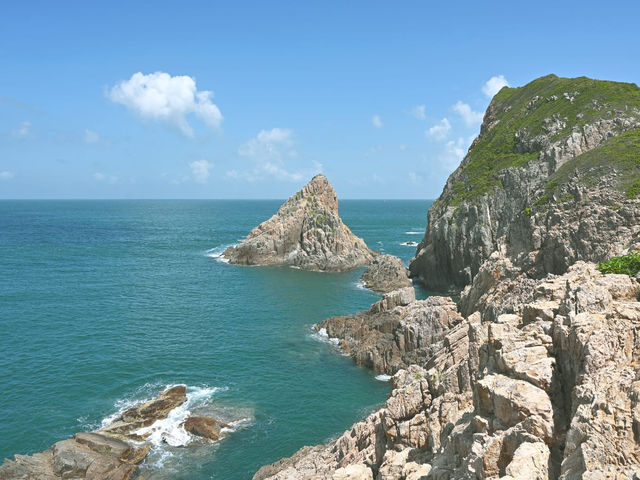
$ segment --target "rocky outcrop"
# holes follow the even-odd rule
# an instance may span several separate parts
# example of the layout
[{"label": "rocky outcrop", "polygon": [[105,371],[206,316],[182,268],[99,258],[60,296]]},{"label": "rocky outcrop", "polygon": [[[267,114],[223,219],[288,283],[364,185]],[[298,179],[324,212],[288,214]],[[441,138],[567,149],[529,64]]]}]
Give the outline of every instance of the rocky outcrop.
[{"label": "rocky outcrop", "polygon": [[[187,399],[185,386],[179,385],[168,389],[154,399],[126,411],[110,425],[94,432],[78,433],[71,438],[55,443],[52,448],[30,456],[16,455],[13,460],[6,459],[0,468],[0,480],[57,480],[61,479],[112,480],[126,480],[135,478],[138,464],[144,460],[151,448],[151,444],[146,441],[152,431],[140,434],[139,430],[145,427],[152,427],[156,421],[165,419],[171,411],[183,404]],[[191,428],[190,433],[213,440],[208,431],[200,428]],[[214,419],[194,420],[188,418],[185,423],[195,424],[217,423]]]},{"label": "rocky outcrop", "polygon": [[212,441],[216,441],[224,436],[224,428],[228,429],[233,428],[230,426],[213,418],[198,416],[191,416],[186,419],[183,425],[186,431],[193,435]]},{"label": "rocky outcrop", "polygon": [[367,268],[360,278],[366,288],[379,292],[385,293],[405,287],[409,287],[413,284],[410,279],[408,270],[401,259],[392,255],[385,254],[376,257]]},{"label": "rocky outcrop", "polygon": [[382,299],[371,306],[370,310],[351,315],[330,318],[321,322],[315,326],[316,330],[324,329],[329,337],[340,339],[340,348],[352,357],[356,363],[389,374],[394,374],[399,370],[430,356],[441,347],[445,332],[464,319],[458,312],[456,305],[449,297],[430,297],[425,300],[415,301],[415,290],[411,286],[384,295]]},{"label": "rocky outcrop", "polygon": [[636,160],[640,139],[640,89],[636,85],[579,78],[567,79],[549,75],[520,88],[504,88],[494,98],[486,111],[480,134],[473,143],[461,164],[449,178],[440,197],[429,209],[426,233],[410,266],[411,275],[431,289],[439,291],[463,288],[471,283],[491,254],[497,251],[534,278],[541,278],[548,273],[560,274],[578,260],[599,262],[637,246],[640,233],[640,202],[637,198],[640,167]]},{"label": "rocky outcrop", "polygon": [[[640,284],[626,275],[602,275],[593,264],[578,262],[562,275],[533,281],[524,275],[515,274],[506,279],[515,291],[505,305],[489,305],[488,298],[500,303],[499,281],[478,297],[478,309],[474,313],[443,328],[444,322],[433,322],[438,347],[419,356],[417,363],[396,372],[391,381],[394,389],[384,405],[328,445],[304,448],[293,456],[259,470],[253,480],[374,478],[379,479],[474,479],[497,478],[515,479],[636,478],[640,473],[640,368],[637,363],[640,353]],[[428,312],[435,307],[422,303],[419,307]]]},{"label": "rocky outcrop", "polygon": [[363,240],[355,236],[338,215],[338,202],[335,190],[324,175],[318,174],[298,192],[284,203],[275,215],[252,230],[240,244],[228,248],[222,256],[232,264],[253,265],[287,265],[309,270],[332,271],[343,271],[366,265],[374,258],[374,253],[368,248]]}]

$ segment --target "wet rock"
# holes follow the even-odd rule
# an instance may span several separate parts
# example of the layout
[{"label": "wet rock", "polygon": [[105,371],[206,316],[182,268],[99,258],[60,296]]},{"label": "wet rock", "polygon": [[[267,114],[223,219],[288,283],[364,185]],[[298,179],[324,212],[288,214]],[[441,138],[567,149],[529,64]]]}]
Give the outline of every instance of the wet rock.
[{"label": "wet rock", "polygon": [[223,428],[231,428],[230,426],[213,418],[197,416],[190,416],[185,420],[184,425],[185,430],[193,435],[212,441],[216,441],[224,435]]}]

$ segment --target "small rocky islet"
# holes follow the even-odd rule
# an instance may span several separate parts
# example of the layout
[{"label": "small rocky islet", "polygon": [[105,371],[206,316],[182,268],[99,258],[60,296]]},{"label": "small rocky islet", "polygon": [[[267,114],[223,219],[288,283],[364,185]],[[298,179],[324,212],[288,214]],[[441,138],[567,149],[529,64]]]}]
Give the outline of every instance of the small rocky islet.
[{"label": "small rocky islet", "polygon": [[353,234],[338,215],[338,199],[334,189],[324,174],[318,174],[306,185],[282,205],[276,214],[253,229],[242,242],[225,250],[221,256],[231,264],[250,265],[286,265],[307,270],[326,271],[342,271],[349,270],[369,264],[376,254],[366,246],[364,241]]},{"label": "small rocky islet", "polygon": [[[633,272],[611,274],[598,263],[635,252],[640,246],[640,90],[636,85],[548,75],[519,88],[504,87],[489,104],[480,133],[430,209],[426,231],[408,270],[400,259],[371,251],[339,218],[336,192],[323,174],[316,177],[240,243],[222,253],[229,263],[244,265],[286,265],[308,270],[339,271],[368,266],[361,279],[366,287],[383,294],[367,311],[326,319],[313,327],[339,342],[341,350],[359,364],[391,376],[392,391],[384,405],[328,444],[302,448],[292,456],[260,468],[253,480],[317,479],[322,480],[403,480],[498,479],[515,480],[640,479],[640,283]],[[151,402],[129,410],[108,427],[56,443],[50,450],[28,457],[19,455],[0,466],[0,479],[106,478],[116,480],[134,478],[137,465],[150,450],[138,433],[184,401],[184,387],[175,387]],[[209,417],[190,417],[183,425],[191,434],[216,441],[226,425]],[[433,291],[456,293],[454,298],[436,295],[417,301],[411,278]]]}]

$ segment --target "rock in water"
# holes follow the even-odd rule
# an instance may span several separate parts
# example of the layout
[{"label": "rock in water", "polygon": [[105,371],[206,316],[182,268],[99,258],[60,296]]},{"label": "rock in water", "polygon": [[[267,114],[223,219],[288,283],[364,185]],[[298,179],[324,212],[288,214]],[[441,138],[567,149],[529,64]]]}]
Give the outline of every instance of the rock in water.
[{"label": "rock in water", "polygon": [[252,230],[239,245],[230,247],[222,255],[232,264],[253,265],[289,265],[308,270],[331,271],[343,271],[366,265],[374,258],[374,252],[369,249],[363,240],[355,236],[338,215],[338,202],[335,190],[324,175],[318,174],[298,192],[284,203],[275,215]]},{"label": "rock in water", "polygon": [[[85,480],[128,480],[136,477],[137,465],[144,460],[151,448],[151,444],[144,441],[146,436],[135,433],[138,429],[151,425],[156,421],[165,419],[171,411],[184,403],[187,399],[185,385],[178,385],[168,389],[153,400],[143,403],[126,411],[110,425],[94,432],[78,433],[71,438],[57,442],[49,449],[31,456],[15,455],[14,461],[7,459],[0,467],[0,480],[57,480],[62,479]],[[214,419],[203,417],[192,417],[186,420],[191,426],[191,433],[212,440],[220,438],[220,429],[226,425]]]},{"label": "rock in water", "polygon": [[231,428],[230,426],[215,419],[207,417],[195,416],[189,416],[184,423],[185,430],[193,435],[212,441],[216,441],[225,434],[222,431],[223,428]]},{"label": "rock in water", "polygon": [[377,257],[372,261],[370,265],[360,278],[364,283],[365,287],[375,291],[385,293],[405,287],[409,287],[413,284],[410,279],[408,270],[404,265],[401,259],[392,255],[385,254]]}]

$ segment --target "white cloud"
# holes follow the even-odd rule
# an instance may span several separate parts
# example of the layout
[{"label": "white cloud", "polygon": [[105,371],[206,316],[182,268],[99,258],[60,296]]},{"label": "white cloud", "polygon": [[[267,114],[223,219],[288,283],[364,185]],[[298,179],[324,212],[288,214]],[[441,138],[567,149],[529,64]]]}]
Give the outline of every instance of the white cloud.
[{"label": "white cloud", "polygon": [[473,128],[477,128],[481,124],[483,117],[482,112],[473,111],[469,105],[459,100],[452,108],[456,113],[460,115],[467,127]]},{"label": "white cloud", "polygon": [[438,157],[443,168],[449,172],[453,171],[460,163],[464,157],[466,152],[465,148],[467,141],[463,138],[458,138],[456,141],[452,140],[446,143],[444,152]]},{"label": "white cloud", "polygon": [[20,123],[20,127],[11,131],[12,136],[19,138],[24,138],[29,136],[31,132],[31,130],[32,124],[28,121],[24,121]]},{"label": "white cloud", "polygon": [[206,183],[206,182],[210,175],[210,171],[213,165],[213,164],[205,160],[200,160],[189,163],[189,166],[191,170],[193,179],[198,183]]},{"label": "white cloud", "polygon": [[[234,169],[226,173],[227,177],[253,182],[262,180],[267,177],[285,181],[301,181],[305,176],[300,172],[291,172],[286,169],[284,162],[285,158],[294,158],[298,155],[294,148],[293,131],[289,129],[274,128],[260,131],[256,137],[241,145],[238,151],[238,155],[251,159],[254,163],[254,167],[246,171]],[[315,162],[315,170],[321,169],[322,165]]]},{"label": "white cloud", "polygon": [[93,178],[98,181],[105,182],[110,184],[114,184],[118,182],[118,177],[113,175],[109,175],[98,172],[94,173]]},{"label": "white cloud", "polygon": [[223,119],[222,115],[218,107],[212,103],[213,93],[209,91],[198,91],[195,80],[189,76],[172,76],[163,72],[157,72],[146,75],[139,72],[132,75],[131,79],[122,81],[110,89],[107,93],[108,98],[112,101],[123,105],[145,119],[164,121],[176,127],[185,135],[189,137],[193,137],[193,130],[187,119],[188,114],[194,114],[211,128],[215,129],[219,127]]},{"label": "white cloud", "polygon": [[425,120],[426,118],[426,106],[424,105],[417,105],[412,108],[412,115],[417,119],[421,120]]},{"label": "white cloud", "polygon": [[379,115],[374,115],[371,119],[372,125],[376,128],[381,129],[379,128],[383,128],[384,125]]},{"label": "white cloud", "polygon": [[9,180],[13,178],[14,178],[14,174],[12,172],[8,171],[0,171],[0,180]]},{"label": "white cloud", "polygon": [[510,85],[506,79],[502,74],[498,76],[494,76],[489,79],[482,88],[482,92],[489,98],[492,98],[496,94],[504,87]]},{"label": "white cloud", "polygon": [[428,129],[425,133],[428,137],[438,141],[444,140],[449,134],[451,130],[451,124],[447,118],[443,118],[440,122]]},{"label": "white cloud", "polygon": [[89,144],[93,144],[99,142],[100,140],[100,135],[96,132],[89,129],[85,129],[84,134],[84,139],[85,143]]}]

